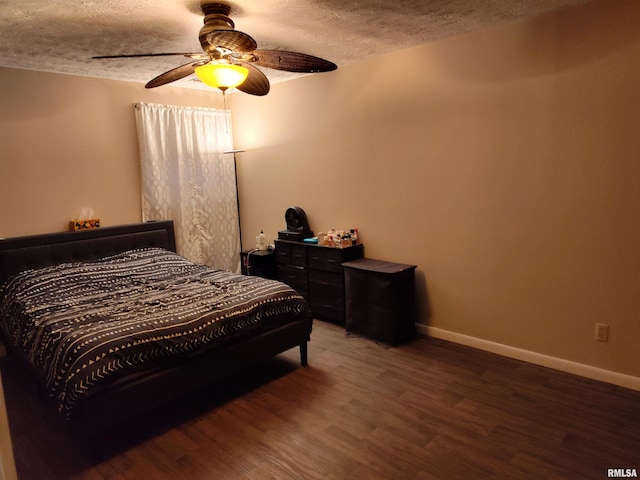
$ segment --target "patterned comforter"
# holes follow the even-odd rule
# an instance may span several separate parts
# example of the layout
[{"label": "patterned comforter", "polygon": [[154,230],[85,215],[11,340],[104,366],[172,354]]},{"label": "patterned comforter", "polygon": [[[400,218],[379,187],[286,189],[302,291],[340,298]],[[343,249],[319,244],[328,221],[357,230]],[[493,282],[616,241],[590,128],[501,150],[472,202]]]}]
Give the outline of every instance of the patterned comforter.
[{"label": "patterned comforter", "polygon": [[32,364],[51,394],[57,397],[60,412],[69,418],[82,399],[103,388],[118,378],[134,372],[158,367],[195,354],[201,350],[230,343],[282,325],[293,319],[310,318],[310,312],[304,299],[287,285],[276,281],[234,274],[194,263],[163,249],[150,248],[130,251],[93,262],[69,263],[20,273],[7,281],[0,290],[0,327],[6,341]]}]

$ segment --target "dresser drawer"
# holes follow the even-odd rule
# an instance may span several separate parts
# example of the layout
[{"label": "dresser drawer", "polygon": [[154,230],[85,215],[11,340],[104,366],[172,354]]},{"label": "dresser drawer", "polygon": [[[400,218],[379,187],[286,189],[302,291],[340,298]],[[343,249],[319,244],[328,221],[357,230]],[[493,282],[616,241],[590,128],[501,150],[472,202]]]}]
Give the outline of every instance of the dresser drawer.
[{"label": "dresser drawer", "polygon": [[301,294],[305,296],[308,294],[308,288],[307,273],[306,269],[299,267],[283,265],[278,265],[277,272],[277,279],[282,282],[285,283],[293,288]]},{"label": "dresser drawer", "polygon": [[305,267],[307,266],[307,250],[305,246],[281,242],[276,242],[276,258],[278,264]]},{"label": "dresser drawer", "polygon": [[315,297],[311,297],[309,303],[311,309],[313,313],[314,317],[339,323],[344,324],[345,318],[345,309],[342,303],[338,304],[331,300]]},{"label": "dresser drawer", "polygon": [[314,248],[309,250],[308,266],[312,269],[320,270],[337,273],[342,273],[342,267],[341,265],[344,261],[344,254],[342,249],[332,248]]},{"label": "dresser drawer", "polygon": [[344,277],[342,274],[338,274],[316,270],[312,270],[310,269],[308,273],[309,275],[309,279],[310,289],[314,292],[329,296],[333,296],[341,299],[344,298]]},{"label": "dresser drawer", "polygon": [[290,250],[288,247],[282,247],[281,244],[277,244],[276,249],[276,260],[277,264],[288,265],[291,263],[291,259]]},{"label": "dresser drawer", "polygon": [[345,304],[344,299],[344,279],[343,275],[324,271],[309,269],[309,300],[312,311],[314,315],[320,318],[335,321],[340,323],[344,323]]}]

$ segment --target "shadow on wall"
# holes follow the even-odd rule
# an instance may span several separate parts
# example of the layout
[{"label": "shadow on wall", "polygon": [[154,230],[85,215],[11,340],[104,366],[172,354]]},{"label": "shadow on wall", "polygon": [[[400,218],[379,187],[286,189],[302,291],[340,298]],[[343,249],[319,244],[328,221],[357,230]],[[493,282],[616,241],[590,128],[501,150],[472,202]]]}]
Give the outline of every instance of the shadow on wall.
[{"label": "shadow on wall", "polygon": [[430,305],[426,279],[426,274],[422,271],[416,268],[415,275],[415,286],[416,296],[415,300],[416,310],[416,322],[422,325],[428,325],[431,317],[431,309]]}]

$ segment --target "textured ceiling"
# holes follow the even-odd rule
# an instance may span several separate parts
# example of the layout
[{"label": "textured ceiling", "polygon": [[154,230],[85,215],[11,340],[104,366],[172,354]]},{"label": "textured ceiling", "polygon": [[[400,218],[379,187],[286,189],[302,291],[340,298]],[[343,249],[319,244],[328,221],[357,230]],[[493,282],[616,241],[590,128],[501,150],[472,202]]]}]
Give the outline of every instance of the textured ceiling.
[{"label": "textured ceiling", "polygon": [[[198,0],[0,0],[0,66],[117,79],[144,83],[161,73],[189,61],[179,56],[106,60],[90,59],[97,55],[173,52],[202,52],[197,35],[204,21]],[[583,0],[368,0],[353,1],[332,0],[238,0],[234,2],[220,2],[232,5],[231,17],[235,22],[235,28],[252,36],[262,49],[286,49],[318,56],[342,66],[391,51],[517,19],[587,2]],[[273,84],[299,75],[263,69]],[[173,84],[193,88],[201,88],[202,84],[193,75]]]}]

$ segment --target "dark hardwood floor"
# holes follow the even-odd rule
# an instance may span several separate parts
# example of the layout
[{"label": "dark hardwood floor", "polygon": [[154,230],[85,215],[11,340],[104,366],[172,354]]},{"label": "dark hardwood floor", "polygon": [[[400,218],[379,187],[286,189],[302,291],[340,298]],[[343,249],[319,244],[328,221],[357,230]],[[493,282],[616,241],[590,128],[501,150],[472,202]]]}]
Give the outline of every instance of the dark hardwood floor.
[{"label": "dark hardwood floor", "polygon": [[95,446],[105,459],[93,464],[88,446],[69,435],[58,418],[45,408],[32,385],[20,380],[21,371],[11,358],[3,358],[1,365],[18,474],[21,480],[77,479],[329,479],[604,479],[610,468],[633,468],[640,473],[640,393],[430,338],[422,338],[398,348],[386,348],[366,339],[346,336],[341,327],[316,320],[309,351],[309,367],[300,367],[297,349],[289,351],[248,374],[221,383],[190,398],[172,404],[105,434]]}]

